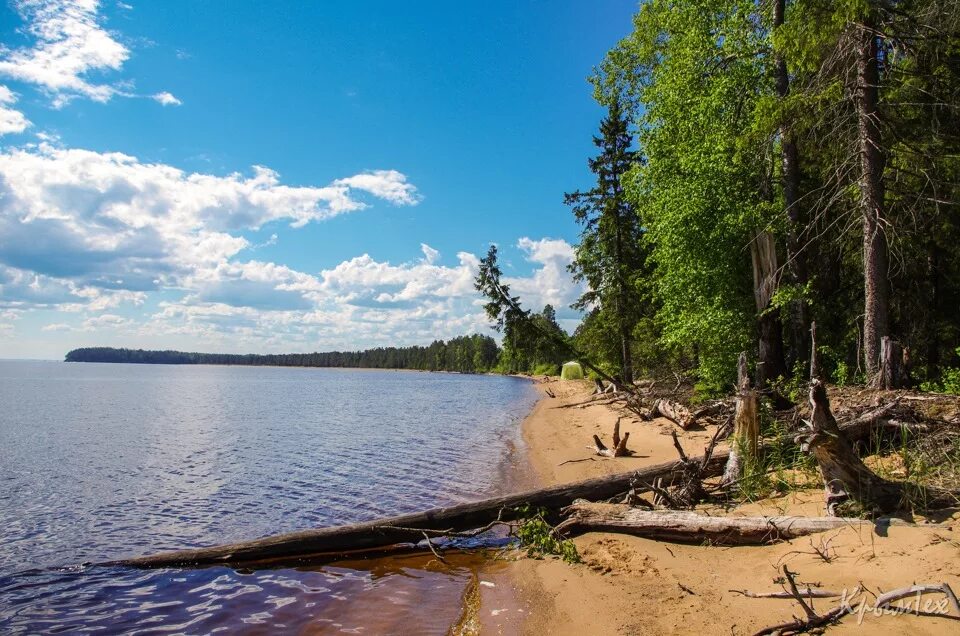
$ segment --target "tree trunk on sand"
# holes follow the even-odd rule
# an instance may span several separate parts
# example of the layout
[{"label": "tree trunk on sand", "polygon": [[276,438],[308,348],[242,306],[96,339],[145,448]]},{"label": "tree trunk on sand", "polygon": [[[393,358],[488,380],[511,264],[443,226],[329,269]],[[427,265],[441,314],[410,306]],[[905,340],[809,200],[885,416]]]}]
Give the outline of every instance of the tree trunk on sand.
[{"label": "tree trunk on sand", "polygon": [[765,388],[779,377],[787,375],[783,346],[782,327],[779,310],[769,305],[777,287],[777,275],[778,267],[775,240],[769,231],[758,232],[751,244],[751,254],[756,308],[758,313],[759,348],[758,365],[758,387]]},{"label": "tree trunk on sand", "polygon": [[870,18],[858,27],[856,59],[856,104],[860,161],[860,204],[862,219],[865,305],[864,326],[864,361],[868,377],[878,373],[881,338],[889,333],[889,288],[888,275],[889,257],[885,227],[885,214],[883,170],[885,166],[878,112],[879,89],[878,44]]},{"label": "tree trunk on sand", "polygon": [[[313,529],[231,544],[171,552],[113,562],[109,564],[139,567],[175,567],[223,564],[250,564],[255,562],[288,563],[304,559],[336,556],[349,551],[377,549],[401,543],[417,542],[423,539],[425,530],[434,536],[479,528],[498,520],[507,521],[517,518],[517,508],[524,505],[556,511],[580,499],[604,500],[626,493],[636,484],[653,483],[659,479],[665,484],[670,484],[684,476],[685,465],[677,460],[634,471],[492,499],[350,525]],[[703,476],[719,476],[727,459],[726,451],[716,451],[704,467]]]},{"label": "tree trunk on sand", "polygon": [[808,433],[797,436],[802,440],[804,449],[811,452],[818,464],[826,492],[827,510],[831,515],[836,514],[837,505],[850,501],[856,504],[863,511],[874,514],[888,514],[909,509],[913,500],[931,508],[957,504],[957,493],[930,487],[920,487],[900,482],[894,482],[881,478],[865,466],[844,432],[839,427],[831,411],[825,387],[818,379],[811,383],[809,398],[812,410]]},{"label": "tree trunk on sand", "polygon": [[746,468],[754,464],[757,457],[759,441],[758,395],[751,387],[747,366],[747,353],[741,352],[738,362],[738,392],[736,400],[734,419],[734,429],[729,459],[721,482],[728,488],[735,488],[738,481],[743,478]]},{"label": "tree trunk on sand", "polygon": [[[705,516],[692,511],[652,510],[631,507],[625,504],[609,504],[578,501],[564,511],[569,517],[556,528],[559,532],[570,535],[592,532],[613,532],[672,542],[732,546],[771,544],[846,526],[874,526],[872,522],[856,518],[824,517],[719,517]],[[908,525],[901,522],[896,525]]]},{"label": "tree trunk on sand", "polygon": [[688,408],[678,402],[673,401],[662,398],[655,401],[650,411],[649,417],[654,418],[661,416],[670,420],[685,430],[694,424],[694,418]]},{"label": "tree trunk on sand", "polygon": [[[805,218],[799,202],[800,182],[801,178],[799,152],[789,127],[785,120],[780,124],[782,182],[785,210],[789,221],[786,254],[790,283],[802,288],[807,282],[807,256],[801,243],[801,238],[805,230]],[[808,309],[806,300],[791,301],[789,308],[789,329],[792,349],[801,360],[808,349],[806,331]],[[790,83],[788,70],[784,56],[777,50],[774,57],[775,84],[778,96],[782,101],[790,95]],[[785,0],[773,0],[773,30],[784,24]]]}]

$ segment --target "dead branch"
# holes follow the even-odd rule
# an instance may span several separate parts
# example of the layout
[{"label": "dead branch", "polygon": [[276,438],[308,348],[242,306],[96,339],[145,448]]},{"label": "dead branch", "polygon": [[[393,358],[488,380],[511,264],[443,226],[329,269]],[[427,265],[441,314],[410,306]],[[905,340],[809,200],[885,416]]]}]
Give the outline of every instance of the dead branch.
[{"label": "dead branch", "polygon": [[612,448],[607,448],[596,434],[593,435],[594,447],[586,447],[595,451],[596,455],[612,458],[631,455],[633,453],[627,447],[627,443],[630,433],[628,432],[624,434],[623,438],[620,437],[620,424],[621,418],[618,417],[614,426],[612,439],[613,443]]},{"label": "dead branch", "polygon": [[656,400],[650,410],[649,417],[651,419],[661,416],[673,422],[685,430],[694,424],[694,419],[689,409],[678,402],[673,401],[663,398]]},{"label": "dead branch", "polygon": [[882,594],[876,599],[875,608],[881,608],[888,607],[896,601],[911,597],[919,598],[922,594],[931,593],[943,593],[950,604],[956,616],[945,614],[932,614],[956,620],[960,620],[960,604],[950,585],[944,582],[938,585],[929,584],[921,585],[915,585],[894,590]]},{"label": "dead branch", "polygon": [[[761,592],[757,593],[744,590],[731,589],[729,592],[741,595],[748,598],[765,599],[791,599],[795,598],[792,592],[783,591],[769,592]],[[834,598],[842,596],[842,592],[836,592],[812,589],[808,587],[799,594],[805,598]]]},{"label": "dead branch", "polygon": [[[613,532],[672,542],[729,546],[742,545],[767,545],[846,526],[874,528],[873,523],[860,519],[846,519],[835,517],[722,517],[706,516],[690,511],[664,510],[643,510],[623,504],[597,503],[579,500],[563,510],[567,517],[556,529],[568,535],[590,532]],[[909,525],[913,525],[889,520],[896,525]]]},{"label": "dead branch", "polygon": [[794,579],[795,575],[784,566],[783,570],[789,587],[786,598],[792,598],[798,602],[804,610],[807,618],[795,618],[791,621],[768,627],[756,632],[755,636],[764,636],[770,634],[788,635],[806,632],[816,628],[835,623],[845,616],[855,611],[852,600],[860,594],[860,587],[855,588],[853,592],[849,597],[845,596],[837,607],[822,615],[817,614],[804,599],[804,595],[799,592]]}]

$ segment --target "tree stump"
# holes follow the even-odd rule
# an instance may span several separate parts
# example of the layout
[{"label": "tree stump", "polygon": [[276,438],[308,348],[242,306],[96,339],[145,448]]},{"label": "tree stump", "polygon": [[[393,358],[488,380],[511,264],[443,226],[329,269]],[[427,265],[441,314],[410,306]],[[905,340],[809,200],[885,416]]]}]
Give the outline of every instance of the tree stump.
[{"label": "tree stump", "polygon": [[881,478],[865,466],[844,433],[840,429],[831,411],[825,387],[821,381],[815,379],[811,383],[809,398],[812,410],[808,433],[801,435],[802,449],[812,453],[818,464],[825,488],[828,514],[836,515],[837,506],[848,501],[853,501],[865,511],[873,513],[891,513],[902,509],[906,500],[904,485]]},{"label": "tree stump", "polygon": [[883,389],[893,389],[902,388],[905,384],[906,376],[903,365],[904,351],[900,343],[892,339],[888,336],[884,336],[881,341],[880,362],[880,368],[877,380],[877,387]]},{"label": "tree stump", "polygon": [[736,484],[744,475],[745,467],[756,459],[759,442],[759,429],[758,396],[756,391],[752,389],[747,367],[747,359],[746,352],[742,352],[739,357],[738,364],[738,394],[736,400],[734,419],[734,429],[730,454],[722,482],[727,488],[735,488]]},{"label": "tree stump", "polygon": [[621,439],[620,434],[620,423],[621,419],[617,418],[613,431],[613,445],[609,448],[605,446],[597,434],[593,434],[594,447],[588,447],[595,451],[597,455],[610,458],[626,456],[633,454],[626,446],[630,433],[627,431]]}]

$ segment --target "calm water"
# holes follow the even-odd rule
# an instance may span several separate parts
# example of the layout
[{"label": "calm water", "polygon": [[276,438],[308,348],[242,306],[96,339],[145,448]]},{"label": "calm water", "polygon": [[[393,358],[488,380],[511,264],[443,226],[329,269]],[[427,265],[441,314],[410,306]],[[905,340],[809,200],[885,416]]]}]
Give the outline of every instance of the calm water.
[{"label": "calm water", "polygon": [[459,614],[458,598],[472,572],[468,561],[448,570],[423,557],[246,572],[225,568],[144,571],[81,565],[164,550],[209,545],[310,527],[358,521],[501,493],[519,435],[517,423],[537,399],[531,384],[512,378],[402,372],[254,367],[168,366],[0,361],[0,632],[210,633],[215,631],[252,632],[444,633]]}]

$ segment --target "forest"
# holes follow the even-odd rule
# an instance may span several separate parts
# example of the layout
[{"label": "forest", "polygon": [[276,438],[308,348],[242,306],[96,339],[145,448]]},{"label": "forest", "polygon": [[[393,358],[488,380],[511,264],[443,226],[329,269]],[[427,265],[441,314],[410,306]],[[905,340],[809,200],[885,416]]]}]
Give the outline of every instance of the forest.
[{"label": "forest", "polygon": [[431,371],[451,371],[465,373],[485,372],[495,367],[500,349],[491,336],[474,335],[454,338],[446,342],[438,340],[427,346],[375,348],[362,351],[255,355],[251,354],[227,354],[166,351],[102,347],[79,348],[68,352],[65,358],[66,362],[99,362],[122,363],[238,365],[259,366],[316,367],[399,369]]},{"label": "forest", "polygon": [[739,352],[746,351],[759,385],[771,391],[809,368],[813,324],[820,373],[833,384],[879,383],[884,361],[896,365],[896,384],[956,393],[960,388],[960,4],[944,0],[897,2],[774,0],[759,2],[651,0],[640,5],[631,33],[608,52],[591,77],[595,99],[608,111],[594,140],[598,152],[587,164],[597,179],[591,188],[564,196],[582,230],[571,271],[588,289],[575,306],[587,314],[571,339],[550,338],[500,280],[495,245],[483,260],[476,287],[488,298],[487,312],[503,335],[502,367],[522,371],[550,358],[544,339],[565,356],[574,352],[627,384],[642,375],[671,370],[691,379],[701,397],[724,393],[733,385]]}]

